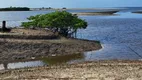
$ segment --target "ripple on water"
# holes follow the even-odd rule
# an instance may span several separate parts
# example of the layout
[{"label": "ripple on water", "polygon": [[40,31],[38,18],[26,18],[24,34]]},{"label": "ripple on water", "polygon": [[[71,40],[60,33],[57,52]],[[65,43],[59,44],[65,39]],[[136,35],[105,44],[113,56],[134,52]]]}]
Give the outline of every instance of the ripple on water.
[{"label": "ripple on water", "polygon": [[112,18],[106,17],[108,18],[102,18],[98,19],[92,18],[87,20],[91,23],[86,30],[79,30],[78,33],[78,38],[81,38],[93,40],[97,40],[101,41],[102,45],[103,45],[103,49],[97,51],[89,52],[85,53],[86,58],[85,59],[86,61],[91,60],[101,60],[120,59],[129,60],[127,59],[134,60],[138,60],[142,58],[142,45],[141,47],[142,41],[142,29],[141,27],[142,23],[142,19],[138,18]]}]

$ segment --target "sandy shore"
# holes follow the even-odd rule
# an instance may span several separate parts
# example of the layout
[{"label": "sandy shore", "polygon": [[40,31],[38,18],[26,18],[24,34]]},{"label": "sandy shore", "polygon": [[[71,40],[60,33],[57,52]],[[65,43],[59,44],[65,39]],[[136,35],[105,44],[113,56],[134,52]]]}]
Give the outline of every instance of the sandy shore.
[{"label": "sandy shore", "polygon": [[9,80],[22,79],[27,79],[29,80],[34,79],[57,80],[141,80],[142,78],[142,61],[96,61],[94,62],[78,63],[79,64],[63,65],[61,67],[61,65],[45,67],[30,68],[17,70],[1,71],[0,74],[0,79],[4,80],[5,79]]}]

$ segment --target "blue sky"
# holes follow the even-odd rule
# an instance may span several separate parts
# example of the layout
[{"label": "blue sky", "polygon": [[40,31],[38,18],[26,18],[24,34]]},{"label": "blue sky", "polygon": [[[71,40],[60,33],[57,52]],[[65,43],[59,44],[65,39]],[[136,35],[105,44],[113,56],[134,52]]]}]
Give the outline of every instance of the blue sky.
[{"label": "blue sky", "polygon": [[0,7],[4,7],[15,6],[25,6],[33,8],[38,7],[47,7],[60,8],[64,7],[71,8],[88,8],[103,7],[142,7],[142,0],[0,0],[1,1],[0,3]]}]

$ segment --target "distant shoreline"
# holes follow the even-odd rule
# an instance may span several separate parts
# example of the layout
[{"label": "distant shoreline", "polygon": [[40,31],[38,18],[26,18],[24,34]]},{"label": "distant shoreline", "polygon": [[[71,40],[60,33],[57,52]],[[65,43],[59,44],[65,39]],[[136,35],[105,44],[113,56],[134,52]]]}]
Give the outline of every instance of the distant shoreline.
[{"label": "distant shoreline", "polygon": [[30,8],[26,7],[10,7],[6,8],[0,8],[0,11],[30,11]]},{"label": "distant shoreline", "polygon": [[142,11],[134,11],[136,12],[131,12],[133,13],[142,14]]},{"label": "distant shoreline", "polygon": [[[43,10],[119,10],[119,8],[49,8],[51,9],[47,8],[31,8],[29,9],[34,11],[35,10],[40,10],[38,11]],[[125,8],[124,7],[124,9],[125,9]]]},{"label": "distant shoreline", "polygon": [[[90,11],[86,12],[70,12],[74,15],[76,15],[80,16],[84,15],[88,16],[95,15],[106,15],[104,16],[111,15],[116,15],[114,13],[120,12],[118,11],[120,10],[112,9],[103,9],[99,11],[96,11],[100,9],[49,9],[47,10],[15,10],[5,11],[8,12],[15,11],[13,12],[20,11],[47,11],[52,10],[56,11],[56,10],[60,11],[65,10],[65,11],[68,10],[97,10],[94,12],[88,12]],[[1,10],[0,10],[0,12],[6,12]]]},{"label": "distant shoreline", "polygon": [[83,12],[73,13],[71,14],[78,15],[114,15],[114,13],[120,12],[118,11],[103,11],[101,12]]}]

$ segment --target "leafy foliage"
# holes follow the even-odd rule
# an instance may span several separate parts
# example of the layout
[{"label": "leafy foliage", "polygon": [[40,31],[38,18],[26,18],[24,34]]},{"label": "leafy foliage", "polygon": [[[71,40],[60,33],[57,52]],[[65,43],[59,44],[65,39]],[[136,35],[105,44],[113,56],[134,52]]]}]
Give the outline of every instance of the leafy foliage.
[{"label": "leafy foliage", "polygon": [[22,25],[23,26],[26,28],[30,28],[31,27],[38,28],[36,27],[41,28],[49,28],[55,31],[56,32],[58,32],[64,36],[67,36],[65,37],[70,36],[68,35],[77,31],[77,29],[81,29],[81,28],[85,29],[87,27],[87,23],[86,21],[79,18],[77,17],[79,16],[73,15],[71,13],[64,11],[57,11],[47,14],[32,16],[27,19],[31,21],[27,22],[23,22]]}]

